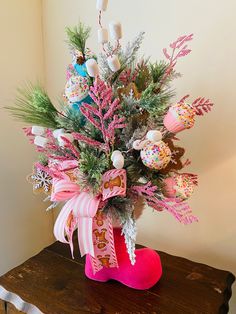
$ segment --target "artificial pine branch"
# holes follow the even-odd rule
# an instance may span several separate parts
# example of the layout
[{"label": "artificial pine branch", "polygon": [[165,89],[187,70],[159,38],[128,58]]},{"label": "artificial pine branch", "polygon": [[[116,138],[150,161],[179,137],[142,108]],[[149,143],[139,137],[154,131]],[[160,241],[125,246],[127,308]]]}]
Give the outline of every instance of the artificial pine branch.
[{"label": "artificial pine branch", "polygon": [[165,49],[164,47],[163,52],[165,56],[168,61],[168,66],[159,84],[158,91],[162,89],[163,86],[165,86],[169,79],[169,77],[173,75],[173,72],[176,65],[180,57],[181,58],[187,56],[191,51],[192,50],[188,48],[188,42],[192,40],[193,38],[193,34],[189,34],[191,35],[185,35],[180,37],[175,41],[168,46],[172,49],[169,52],[166,47]]},{"label": "artificial pine branch", "polygon": [[[126,47],[123,51],[120,48],[117,52],[121,65],[121,69],[115,73],[112,72],[109,67],[107,61],[107,55],[103,53],[101,55],[100,53],[99,64],[101,72],[101,76],[104,81],[109,81],[113,85],[116,83],[119,77],[122,73],[122,72],[128,68],[132,67],[137,57],[138,50],[139,50],[144,37],[145,32],[140,32],[137,36],[133,41],[128,43]],[[108,53],[112,53],[113,50],[114,52],[114,48],[110,43],[109,45],[108,43],[107,48]]]},{"label": "artificial pine branch", "polygon": [[11,112],[12,116],[28,124],[38,125],[50,128],[56,128],[60,126],[57,121],[57,117],[59,113],[52,103],[44,89],[38,85],[34,86],[30,84],[24,89],[19,89],[18,94],[16,98],[15,105],[7,107],[6,108]]},{"label": "artificial pine branch", "polygon": [[140,107],[148,111],[152,117],[158,118],[159,121],[163,120],[164,116],[169,105],[171,99],[174,95],[173,91],[169,89],[164,90],[160,90],[158,94],[155,94],[154,89],[155,91],[156,85],[157,84],[150,84],[150,86],[144,91],[140,100]]},{"label": "artificial pine branch", "polygon": [[149,64],[150,75],[151,73],[153,83],[157,83],[160,82],[166,72],[167,68],[168,68],[168,64],[166,62],[162,61],[158,62],[152,63]]},{"label": "artificial pine branch", "polygon": [[135,98],[133,94],[128,94],[130,95],[122,95],[122,103],[121,101],[122,112],[124,116],[131,116],[139,113],[139,109],[138,111],[140,100]]},{"label": "artificial pine branch", "polygon": [[76,49],[80,51],[83,55],[85,58],[85,54],[86,42],[90,35],[91,29],[90,27],[86,26],[82,23],[81,22],[78,24],[79,25],[72,28],[68,27],[67,26],[66,31],[67,35],[69,44]]},{"label": "artificial pine branch", "polygon": [[122,63],[126,68],[131,66],[135,61],[137,57],[137,54],[139,50],[144,38],[145,32],[140,32],[137,36],[132,42],[128,42],[125,49],[121,53],[120,58],[121,56]]},{"label": "artificial pine branch", "polygon": [[85,120],[84,116],[83,116],[79,110],[75,110],[75,109],[68,106],[65,107],[64,103],[63,106],[63,115],[58,115],[56,118],[57,123],[61,126],[59,127],[69,131],[73,131],[78,132],[83,128]]},{"label": "artificial pine branch", "polygon": [[108,166],[108,161],[106,156],[103,152],[102,154],[98,151],[94,149],[86,147],[82,152],[81,151],[79,162],[79,169],[82,175],[83,180],[79,183],[82,185],[82,189],[85,188],[90,187],[91,190],[96,194],[99,190],[101,186],[102,174],[107,170]]},{"label": "artificial pine branch", "polygon": [[[206,113],[209,113],[214,105],[214,103],[210,101],[211,100],[204,97],[198,97],[193,101],[191,105],[195,110],[196,115],[201,116],[202,116]],[[190,96],[191,95],[186,95],[178,102],[181,103],[185,103],[186,101]]]},{"label": "artificial pine branch", "polygon": [[75,139],[80,143],[85,143],[85,144],[95,148],[97,148],[106,152],[107,152],[107,146],[103,143],[99,142],[95,140],[90,137],[88,137],[81,133],[72,133],[74,138]]},{"label": "artificial pine branch", "polygon": [[147,60],[143,60],[136,65],[136,69],[137,73],[135,80],[135,83],[139,91],[139,92],[143,92],[149,85],[152,81],[152,78],[151,73],[148,66],[148,58]]}]

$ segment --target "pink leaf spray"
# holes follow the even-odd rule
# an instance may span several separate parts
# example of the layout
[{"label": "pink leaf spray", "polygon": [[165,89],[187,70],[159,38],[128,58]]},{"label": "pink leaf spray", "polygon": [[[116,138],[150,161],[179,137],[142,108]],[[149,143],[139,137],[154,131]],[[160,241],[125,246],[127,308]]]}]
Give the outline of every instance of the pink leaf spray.
[{"label": "pink leaf spray", "polygon": [[188,48],[188,42],[192,40],[193,38],[193,34],[189,34],[191,35],[184,35],[180,37],[175,41],[168,46],[172,49],[169,52],[166,47],[163,50],[164,55],[168,62],[168,66],[164,75],[160,83],[159,90],[163,86],[168,78],[172,73],[176,65],[179,58],[187,56],[191,51],[192,50]]},{"label": "pink leaf spray", "polygon": [[[204,97],[198,97],[193,101],[191,105],[195,110],[196,115],[201,116],[202,116],[207,113],[209,113],[214,105],[215,104],[208,99]],[[185,103],[190,96],[191,95],[186,95],[178,102],[181,103]]]},{"label": "pink leaf spray", "polygon": [[157,187],[153,186],[151,182],[148,182],[148,183],[144,185],[136,186],[131,187],[131,192],[135,193],[145,198],[149,206],[158,211],[166,210],[173,215],[175,219],[184,224],[188,224],[199,220],[195,217],[192,213],[192,211],[188,204],[184,202],[178,202],[178,200],[170,198],[161,198],[163,199],[158,198],[155,192],[157,191]]},{"label": "pink leaf spray", "polygon": [[116,113],[119,108],[120,110],[120,104],[119,99],[113,99],[113,94],[111,86],[99,79],[96,79],[93,86],[91,86],[89,95],[94,100],[94,106],[85,103],[80,107],[81,113],[85,116],[88,121],[101,131],[106,148],[109,153],[110,149],[110,146],[114,144],[115,136],[115,130],[118,129],[123,128],[127,125],[124,124],[125,117],[119,117]]}]

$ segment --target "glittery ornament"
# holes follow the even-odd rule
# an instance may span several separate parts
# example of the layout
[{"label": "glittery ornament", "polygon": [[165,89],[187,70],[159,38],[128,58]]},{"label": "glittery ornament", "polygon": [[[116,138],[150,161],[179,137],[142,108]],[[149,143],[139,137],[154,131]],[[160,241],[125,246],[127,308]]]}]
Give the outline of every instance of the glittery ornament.
[{"label": "glittery ornament", "polygon": [[33,191],[36,193],[44,192],[46,194],[51,192],[52,184],[52,178],[44,171],[40,169],[36,168],[34,168],[33,171],[34,172],[27,177],[28,182],[32,183],[33,185]]},{"label": "glittery ornament", "polygon": [[168,131],[173,133],[177,133],[185,129],[189,129],[193,127],[195,120],[195,109],[190,105],[183,103],[179,103],[181,104],[176,104],[170,107],[164,119],[164,125],[167,129]]},{"label": "glittery ornament", "polygon": [[148,142],[141,151],[141,157],[143,164],[149,168],[153,169],[158,170],[165,168],[167,166],[171,159],[171,152],[167,144],[162,141],[161,141],[157,143]]},{"label": "glittery ornament", "polygon": [[66,71],[66,80],[68,81],[72,76],[76,76],[78,75],[73,65],[74,64],[69,64]]},{"label": "glittery ornament", "polygon": [[66,96],[70,103],[76,103],[80,102],[85,99],[88,95],[89,91],[89,86],[87,78],[86,78],[79,76],[72,76],[67,83],[65,89],[65,96]]},{"label": "glittery ornament", "polygon": [[187,174],[175,174],[172,176],[165,179],[164,182],[163,191],[164,195],[170,198],[176,198],[182,201],[186,200],[193,194],[195,186],[197,185],[197,179],[195,175],[189,174],[185,173]]}]

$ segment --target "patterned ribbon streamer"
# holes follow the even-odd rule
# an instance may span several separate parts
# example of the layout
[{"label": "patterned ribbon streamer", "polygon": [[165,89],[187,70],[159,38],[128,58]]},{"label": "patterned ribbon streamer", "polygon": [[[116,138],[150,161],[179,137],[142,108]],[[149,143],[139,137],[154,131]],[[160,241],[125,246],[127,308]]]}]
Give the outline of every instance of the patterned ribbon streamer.
[{"label": "patterned ribbon streamer", "polygon": [[[94,249],[92,235],[92,224],[93,218],[96,214],[100,201],[100,197],[95,197],[90,194],[86,192],[80,192],[79,186],[75,183],[71,182],[67,180],[63,180],[53,179],[53,190],[51,198],[52,201],[67,201],[67,202],[62,209],[56,221],[54,228],[54,234],[57,240],[61,242],[70,244],[72,255],[73,257],[73,243],[72,238],[74,230],[78,227],[78,236],[79,244],[81,255],[89,254],[94,257]],[[69,240],[66,239],[65,234],[65,230],[68,237]]]},{"label": "patterned ribbon streamer", "polygon": [[72,255],[73,257],[73,233],[78,227],[78,239],[81,256],[86,254],[90,254],[92,259],[93,272],[95,273],[104,267],[118,267],[114,243],[113,232],[112,219],[109,215],[105,215],[102,211],[103,201],[117,195],[124,196],[126,192],[126,171],[113,169],[104,174],[102,180],[102,195],[94,196],[85,191],[80,191],[79,185],[73,182],[73,173],[69,176],[66,172],[62,179],[53,179],[51,201],[67,201],[59,214],[54,227],[54,234],[57,240],[63,243],[69,243]]},{"label": "patterned ribbon streamer", "polygon": [[91,259],[92,263],[93,272],[95,273],[104,267],[109,268],[114,267],[118,267],[118,264],[115,250],[113,232],[112,217],[108,214],[104,214],[100,208],[93,220],[93,238],[95,257]]}]

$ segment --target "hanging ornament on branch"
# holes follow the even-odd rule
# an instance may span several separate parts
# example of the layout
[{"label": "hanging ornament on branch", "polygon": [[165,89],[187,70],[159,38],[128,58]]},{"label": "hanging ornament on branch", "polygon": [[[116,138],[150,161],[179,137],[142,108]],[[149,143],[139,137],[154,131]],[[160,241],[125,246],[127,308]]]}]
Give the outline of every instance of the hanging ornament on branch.
[{"label": "hanging ornament on branch", "polygon": [[140,154],[143,164],[149,168],[156,170],[160,170],[166,167],[170,161],[171,159],[171,152],[167,144],[162,141],[157,142],[159,143],[155,143],[149,142],[145,144]]},{"label": "hanging ornament on branch", "polygon": [[169,132],[173,133],[177,133],[183,130],[192,128],[194,126],[195,118],[195,109],[190,105],[183,103],[179,103],[170,107],[165,117],[164,118],[164,125]]},{"label": "hanging ornament on branch", "polygon": [[98,22],[100,27],[98,30],[98,43],[103,45],[102,46],[103,50],[107,58],[107,63],[109,67],[112,72],[116,72],[120,70],[121,66],[117,53],[120,47],[120,40],[122,37],[122,27],[120,22],[111,22],[109,25],[109,30],[111,39],[116,41],[116,45],[113,51],[111,52],[108,51],[105,46],[108,42],[108,30],[102,26],[102,11],[106,11],[108,3],[108,0],[97,0],[97,10],[99,11]]},{"label": "hanging ornament on branch", "polygon": [[165,179],[164,181],[163,192],[165,196],[171,198],[175,198],[181,201],[187,200],[193,193],[195,188],[197,185],[197,176],[192,174],[187,173],[181,174],[176,173],[171,176]]}]

